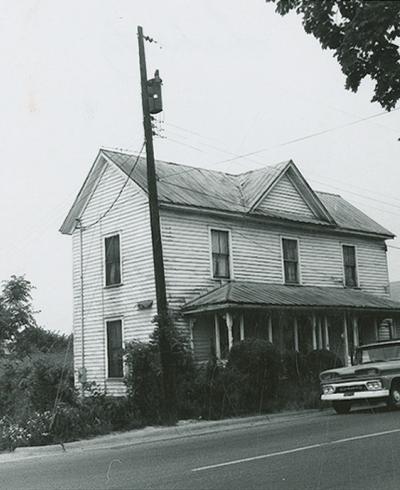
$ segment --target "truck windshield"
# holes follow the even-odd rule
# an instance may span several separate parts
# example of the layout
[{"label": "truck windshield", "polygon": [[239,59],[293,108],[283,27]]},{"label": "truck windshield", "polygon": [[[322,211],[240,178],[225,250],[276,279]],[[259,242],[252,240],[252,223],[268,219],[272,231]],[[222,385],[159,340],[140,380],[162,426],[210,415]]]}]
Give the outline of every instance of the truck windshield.
[{"label": "truck windshield", "polygon": [[375,346],[368,347],[362,348],[357,348],[355,356],[355,364],[364,364],[376,362],[381,362],[395,360],[400,360],[400,343],[398,344],[394,344]]}]

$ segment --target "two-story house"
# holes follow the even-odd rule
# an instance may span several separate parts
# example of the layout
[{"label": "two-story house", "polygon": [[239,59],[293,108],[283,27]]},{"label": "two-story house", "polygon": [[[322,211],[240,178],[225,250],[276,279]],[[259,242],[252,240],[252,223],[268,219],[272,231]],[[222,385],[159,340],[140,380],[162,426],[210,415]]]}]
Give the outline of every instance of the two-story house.
[{"label": "two-story house", "polygon": [[[170,309],[177,313],[176,324],[190,335],[195,358],[201,362],[213,355],[224,359],[232,344],[247,337],[258,336],[269,340],[280,348],[304,352],[323,348],[333,350],[347,362],[353,345],[398,334],[395,320],[400,313],[400,304],[390,299],[385,240],[393,238],[392,234],[338,195],[313,190],[292,161],[236,175],[159,161],[156,164],[167,293]],[[61,229],[62,233],[72,235],[73,247],[74,353],[77,379],[98,382],[110,395],[124,392],[122,352],[124,343],[133,339],[146,340],[154,329],[153,319],[156,313],[154,276],[146,177],[146,160],[130,154],[101,149]]]}]

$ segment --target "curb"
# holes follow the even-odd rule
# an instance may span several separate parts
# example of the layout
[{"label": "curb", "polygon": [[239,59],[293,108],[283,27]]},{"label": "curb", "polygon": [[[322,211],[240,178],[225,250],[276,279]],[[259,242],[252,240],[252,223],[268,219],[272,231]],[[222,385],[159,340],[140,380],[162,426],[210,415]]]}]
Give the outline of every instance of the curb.
[{"label": "curb", "polygon": [[326,416],[326,411],[315,409],[310,410],[285,412],[248,417],[244,417],[213,421],[180,421],[177,426],[171,427],[151,426],[126,432],[109,434],[96,437],[92,439],[87,439],[55,445],[37,446],[17,448],[13,453],[0,453],[0,463],[12,462],[27,459],[56,455],[62,455],[93,450],[100,450],[137,445],[198,436],[253,427],[257,426],[295,421],[315,417]]}]

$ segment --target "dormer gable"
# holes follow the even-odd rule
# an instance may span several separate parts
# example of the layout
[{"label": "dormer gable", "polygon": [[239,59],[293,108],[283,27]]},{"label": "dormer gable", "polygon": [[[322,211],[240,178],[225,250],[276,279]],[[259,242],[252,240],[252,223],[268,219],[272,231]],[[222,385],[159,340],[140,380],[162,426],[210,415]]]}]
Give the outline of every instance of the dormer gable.
[{"label": "dormer gable", "polygon": [[280,216],[290,216],[314,221],[315,220],[334,224],[335,221],[317,195],[311,188],[293,161],[289,161],[285,166],[278,169],[274,178],[269,182],[268,186],[259,192],[254,198],[250,205],[250,213]]}]

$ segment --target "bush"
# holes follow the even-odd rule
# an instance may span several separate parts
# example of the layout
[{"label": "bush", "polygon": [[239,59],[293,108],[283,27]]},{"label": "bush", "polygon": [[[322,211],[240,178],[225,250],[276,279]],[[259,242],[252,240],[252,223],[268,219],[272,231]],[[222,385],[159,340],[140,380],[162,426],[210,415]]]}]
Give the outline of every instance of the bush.
[{"label": "bush", "polygon": [[3,362],[0,367],[0,416],[7,416],[20,417],[38,411],[44,411],[53,408],[56,398],[72,403],[75,396],[73,381],[73,372],[71,364],[64,366],[64,359],[62,355],[56,358],[44,354],[34,359],[26,358],[22,360],[12,359]]},{"label": "bush", "polygon": [[322,350],[314,350],[308,354],[306,359],[311,383],[318,384],[319,386],[319,375],[322,371],[344,366],[342,360],[336,356],[333,352],[326,350],[320,349]]},{"label": "bush", "polygon": [[[127,373],[125,380],[129,400],[140,417],[147,423],[160,423],[162,410],[162,394],[163,390],[161,365],[159,347],[159,339],[160,333],[157,327],[150,338],[149,342],[134,341],[128,344],[125,351],[127,368]],[[177,398],[178,416],[183,417],[190,415],[193,409],[191,402],[195,370],[190,347],[187,339],[173,327],[172,320],[169,318],[168,339],[171,349],[171,355],[172,367],[175,371],[175,375]]]},{"label": "bush", "polygon": [[233,346],[229,354],[227,369],[232,371],[234,381],[235,385],[230,387],[232,391],[231,396],[234,396],[238,403],[241,410],[259,411],[264,410],[270,401],[276,396],[281,370],[280,356],[276,348],[272,344],[265,340],[253,338],[238,343]]}]

